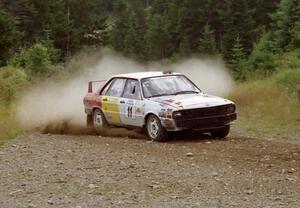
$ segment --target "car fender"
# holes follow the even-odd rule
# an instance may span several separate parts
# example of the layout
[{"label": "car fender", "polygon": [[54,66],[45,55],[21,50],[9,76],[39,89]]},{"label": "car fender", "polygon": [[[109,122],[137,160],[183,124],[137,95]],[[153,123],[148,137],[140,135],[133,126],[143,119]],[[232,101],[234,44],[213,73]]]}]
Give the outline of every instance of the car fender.
[{"label": "car fender", "polygon": [[151,114],[152,114],[158,117],[159,119],[166,118],[167,115],[171,116],[172,112],[177,109],[171,106],[149,100],[145,100],[144,106],[145,104],[144,111],[144,121],[146,124],[146,118]]}]

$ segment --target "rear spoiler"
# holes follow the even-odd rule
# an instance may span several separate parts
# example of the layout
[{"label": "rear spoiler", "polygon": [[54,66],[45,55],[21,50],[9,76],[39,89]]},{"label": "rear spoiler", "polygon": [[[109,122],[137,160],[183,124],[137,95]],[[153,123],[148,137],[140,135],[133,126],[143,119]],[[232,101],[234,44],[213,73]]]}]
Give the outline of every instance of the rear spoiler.
[{"label": "rear spoiler", "polygon": [[90,81],[88,84],[88,93],[92,93],[98,91],[100,91],[105,84],[106,82],[106,80],[103,80],[99,81]]}]

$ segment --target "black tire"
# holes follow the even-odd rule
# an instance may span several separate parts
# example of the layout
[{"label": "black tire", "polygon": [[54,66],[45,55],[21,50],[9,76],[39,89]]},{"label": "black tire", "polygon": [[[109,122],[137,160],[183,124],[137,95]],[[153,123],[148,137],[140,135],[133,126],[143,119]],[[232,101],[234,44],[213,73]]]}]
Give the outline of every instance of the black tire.
[{"label": "black tire", "polygon": [[106,128],[108,126],[107,123],[106,119],[103,113],[100,109],[95,109],[93,112],[93,127],[96,132],[99,133],[104,129],[102,128]]},{"label": "black tire", "polygon": [[88,116],[87,114],[86,120],[86,124],[88,128],[92,128],[93,126],[93,114],[89,114]]},{"label": "black tire", "polygon": [[211,134],[214,138],[218,138],[222,139],[224,138],[229,134],[230,130],[230,125],[229,125],[225,126],[225,127],[211,132]]},{"label": "black tire", "polygon": [[163,142],[167,140],[168,138],[168,134],[164,127],[162,126],[160,121],[159,118],[154,115],[150,115],[147,119],[146,124],[146,132],[148,136],[151,140],[159,142]]}]

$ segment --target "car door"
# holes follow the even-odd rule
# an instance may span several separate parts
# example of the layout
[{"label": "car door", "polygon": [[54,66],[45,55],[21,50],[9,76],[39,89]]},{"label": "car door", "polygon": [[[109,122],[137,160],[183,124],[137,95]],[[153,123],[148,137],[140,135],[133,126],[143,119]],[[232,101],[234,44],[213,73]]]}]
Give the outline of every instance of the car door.
[{"label": "car door", "polygon": [[120,116],[120,98],[123,93],[126,81],[126,79],[122,78],[114,78],[106,89],[103,90],[102,95],[102,109],[107,121],[110,123],[115,124],[122,124],[122,122]]},{"label": "car door", "polygon": [[120,97],[121,120],[123,124],[131,126],[137,126],[141,127],[143,124],[143,118],[142,101],[141,92],[139,84],[139,81],[135,79],[128,79],[126,83],[122,97],[121,99]]}]

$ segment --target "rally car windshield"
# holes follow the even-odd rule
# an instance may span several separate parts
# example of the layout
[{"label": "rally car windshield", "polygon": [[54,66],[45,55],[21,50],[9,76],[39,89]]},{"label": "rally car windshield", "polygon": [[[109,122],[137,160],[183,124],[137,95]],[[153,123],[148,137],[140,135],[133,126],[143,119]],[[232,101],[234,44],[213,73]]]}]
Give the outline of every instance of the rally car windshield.
[{"label": "rally car windshield", "polygon": [[185,94],[199,93],[200,91],[191,81],[184,76],[182,75],[175,75],[177,76],[171,75],[173,76],[166,76],[147,78],[142,80],[142,86],[145,99],[146,98],[164,96],[172,95]]}]

